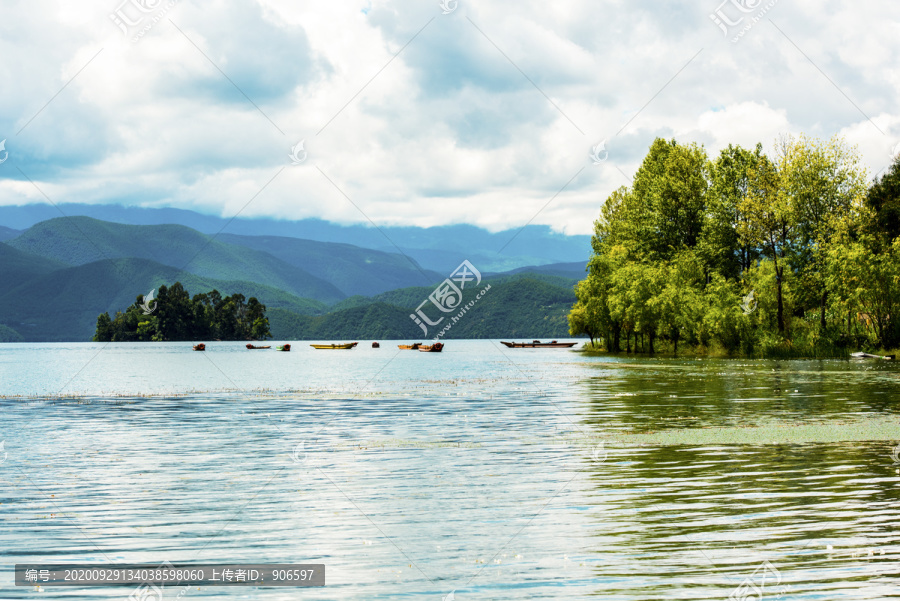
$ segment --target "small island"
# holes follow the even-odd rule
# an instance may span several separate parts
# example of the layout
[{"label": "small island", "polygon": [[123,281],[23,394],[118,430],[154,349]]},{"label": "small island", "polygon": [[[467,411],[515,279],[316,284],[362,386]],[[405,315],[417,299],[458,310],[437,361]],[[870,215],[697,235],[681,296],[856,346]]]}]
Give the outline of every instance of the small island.
[{"label": "small island", "polygon": [[134,303],[123,312],[117,312],[113,319],[106,313],[99,315],[93,340],[99,342],[217,340],[263,340],[271,336],[265,306],[254,297],[247,299],[241,293],[224,297],[216,290],[191,296],[179,281],[169,287],[161,285],[155,300],[140,294]]}]

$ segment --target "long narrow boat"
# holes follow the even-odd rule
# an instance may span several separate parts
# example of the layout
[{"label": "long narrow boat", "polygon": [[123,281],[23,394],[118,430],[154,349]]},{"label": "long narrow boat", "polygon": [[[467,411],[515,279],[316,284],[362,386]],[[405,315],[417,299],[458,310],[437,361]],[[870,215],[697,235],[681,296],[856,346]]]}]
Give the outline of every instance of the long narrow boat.
[{"label": "long narrow boat", "polygon": [[309,345],[316,349],[350,349],[354,348],[355,344],[354,343],[336,344],[312,344]]},{"label": "long narrow boat", "polygon": [[438,342],[433,345],[427,346],[429,345],[419,345],[417,349],[421,352],[441,352],[443,348],[443,344]]},{"label": "long narrow boat", "polygon": [[206,349],[205,344],[201,343],[200,344],[194,345],[193,348],[194,351],[205,351]]},{"label": "long narrow boat", "polygon": [[398,345],[398,348],[402,350],[416,350],[420,347],[421,343],[414,343],[410,345]]},{"label": "long narrow boat", "polygon": [[249,344],[246,344],[246,348],[250,350],[254,350],[271,349],[271,346],[255,346],[252,344],[247,343]]},{"label": "long narrow boat", "polygon": [[556,341],[548,342],[542,342],[538,340],[535,340],[530,343],[526,342],[509,342],[501,341],[502,344],[509,348],[570,348],[576,345],[578,342],[566,343],[561,343]]},{"label": "long narrow boat", "polygon": [[894,355],[878,355],[860,352],[850,354],[851,358],[864,359],[876,359],[891,360],[895,360],[896,356]]},{"label": "long narrow boat", "polygon": [[292,349],[290,344],[286,344],[281,346],[276,346],[276,350],[279,351],[288,352]]}]

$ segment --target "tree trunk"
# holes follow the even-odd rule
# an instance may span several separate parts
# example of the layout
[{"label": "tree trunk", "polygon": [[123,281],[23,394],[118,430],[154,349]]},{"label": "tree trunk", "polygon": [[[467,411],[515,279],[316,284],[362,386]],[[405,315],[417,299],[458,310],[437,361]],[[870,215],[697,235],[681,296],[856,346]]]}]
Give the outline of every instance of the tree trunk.
[{"label": "tree trunk", "polygon": [[823,290],[821,306],[821,310],[820,327],[823,333],[826,327],[826,306],[828,294],[827,288],[826,290]]},{"label": "tree trunk", "polygon": [[782,281],[783,267],[779,268],[776,264],[775,268],[776,272],[777,298],[777,324],[779,333],[783,335],[785,331],[782,286]]},{"label": "tree trunk", "polygon": [[677,349],[678,345],[679,335],[676,333],[673,338],[674,342],[674,354],[677,358]]},{"label": "tree trunk", "polygon": [[655,333],[652,332],[648,333],[649,347],[649,354],[654,354],[654,334]]}]

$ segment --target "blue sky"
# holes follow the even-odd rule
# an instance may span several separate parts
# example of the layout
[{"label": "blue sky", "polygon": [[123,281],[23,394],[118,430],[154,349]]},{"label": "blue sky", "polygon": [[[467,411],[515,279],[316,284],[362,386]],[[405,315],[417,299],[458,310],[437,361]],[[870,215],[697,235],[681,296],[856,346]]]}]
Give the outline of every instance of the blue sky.
[{"label": "blue sky", "polygon": [[[318,217],[344,223],[372,221],[384,225],[476,224],[494,230],[524,225],[529,219],[568,233],[588,234],[602,202],[613,189],[628,184],[654,137],[661,136],[703,144],[712,156],[729,143],[771,146],[778,135],[803,133],[824,138],[837,134],[858,147],[871,176],[884,169],[900,139],[900,35],[900,5],[873,1],[852,3],[799,1],[586,2],[347,1],[336,4],[274,1],[104,0],[85,4],[38,0],[4,3],[0,11],[0,140],[7,139],[0,163],[0,205],[51,201],[170,206],[223,216]],[[595,165],[589,155],[592,147],[605,140],[609,158]],[[289,154],[302,139],[306,158],[295,166]]]}]

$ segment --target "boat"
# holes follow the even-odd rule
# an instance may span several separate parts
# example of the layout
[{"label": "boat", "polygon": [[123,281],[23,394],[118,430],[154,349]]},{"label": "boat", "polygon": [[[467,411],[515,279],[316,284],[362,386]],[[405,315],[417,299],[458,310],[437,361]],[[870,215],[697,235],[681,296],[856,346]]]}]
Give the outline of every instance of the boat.
[{"label": "boat", "polygon": [[380,348],[380,343],[376,342],[372,342],[372,348]]},{"label": "boat", "polygon": [[271,346],[256,346],[252,344],[248,343],[247,345],[246,343],[246,348],[250,350],[254,350],[271,349]]},{"label": "boat", "polygon": [[194,351],[206,351],[205,344],[201,343],[200,344],[194,345],[193,348]]},{"label": "boat", "polygon": [[290,344],[286,344],[281,346],[276,346],[276,350],[279,351],[288,352],[292,349]]},{"label": "boat", "polygon": [[357,343],[353,343],[337,344],[331,343],[333,344],[311,344],[310,346],[316,349],[351,349],[355,347]]},{"label": "boat", "polygon": [[398,345],[398,348],[402,350],[417,350],[421,344],[422,343],[413,343],[415,344],[407,345]]},{"label": "boat", "polygon": [[353,342],[352,345],[352,347],[356,347],[358,344],[358,342]]},{"label": "boat", "polygon": [[438,342],[433,345],[418,345],[418,350],[421,352],[441,352],[443,348],[444,344]]},{"label": "boat", "polygon": [[554,340],[550,342],[542,342],[538,340],[534,340],[530,343],[526,342],[509,342],[501,341],[502,344],[509,348],[570,348],[576,345],[577,342],[568,343],[566,342],[561,343]]},{"label": "boat", "polygon": [[897,359],[895,355],[884,355],[886,356],[872,354],[860,352],[850,354],[851,358],[864,359],[874,359],[893,360]]}]

